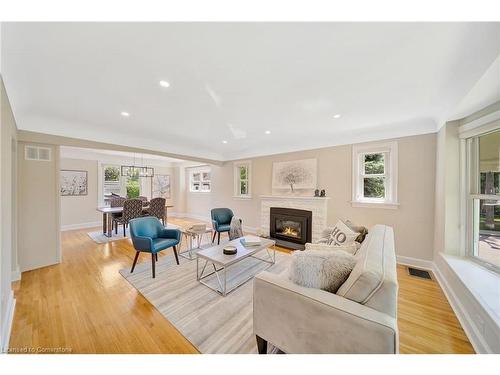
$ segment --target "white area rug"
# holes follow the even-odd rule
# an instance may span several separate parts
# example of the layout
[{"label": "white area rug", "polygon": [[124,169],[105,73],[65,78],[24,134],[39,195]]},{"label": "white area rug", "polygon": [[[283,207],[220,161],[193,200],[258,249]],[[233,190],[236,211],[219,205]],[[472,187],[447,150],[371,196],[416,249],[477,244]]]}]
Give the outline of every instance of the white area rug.
[{"label": "white area rug", "polygon": [[[112,232],[112,237],[108,237],[103,234],[102,230],[90,232],[87,233],[90,238],[96,243],[101,244],[115,241],[119,240],[130,239],[129,228],[126,228],[126,237],[123,236],[123,227],[120,225],[118,229],[118,233],[116,235],[114,229]],[[169,229],[179,229],[179,225],[171,224],[167,223],[166,228]]]},{"label": "white area rug", "polygon": [[[152,278],[150,261],[138,265],[132,275],[129,268],[121,270],[120,274],[133,286],[202,353],[257,353],[256,341],[253,332],[253,279],[247,282],[224,297],[200,283],[196,279],[196,260],[188,260],[180,257],[180,265],[176,265],[173,254],[160,258],[156,266],[156,279]],[[228,270],[228,283],[233,284],[239,279],[256,274],[270,265],[249,257]],[[276,264],[267,270],[274,273],[279,273],[286,270],[290,256],[276,251]],[[258,253],[258,257],[266,257],[266,250]],[[215,286],[216,280],[214,275],[211,280]],[[277,351],[271,346],[270,351]]]}]

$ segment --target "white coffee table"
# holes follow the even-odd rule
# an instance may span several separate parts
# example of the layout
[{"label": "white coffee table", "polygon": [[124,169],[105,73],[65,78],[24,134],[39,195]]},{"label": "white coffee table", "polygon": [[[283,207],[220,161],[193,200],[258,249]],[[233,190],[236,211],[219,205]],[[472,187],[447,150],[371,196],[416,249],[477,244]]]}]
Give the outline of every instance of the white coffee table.
[{"label": "white coffee table", "polygon": [[[227,269],[250,257],[269,264],[269,267],[275,264],[275,248],[269,249],[275,245],[275,241],[270,239],[260,238],[261,242],[258,246],[252,246],[246,247],[241,244],[240,239],[233,240],[228,243],[223,244],[204,249],[197,252],[197,280],[201,283],[224,296],[253,278],[256,275],[251,275],[239,282],[228,290],[227,287]],[[237,253],[233,255],[229,255],[223,254],[223,248],[229,245],[237,246]],[[218,287],[214,287],[206,282],[205,279],[214,274],[216,275]],[[261,258],[254,255],[266,249],[267,258]],[[205,273],[207,265],[214,270],[209,273]],[[200,273],[200,261],[203,265]],[[244,236],[250,239],[255,236]]]}]

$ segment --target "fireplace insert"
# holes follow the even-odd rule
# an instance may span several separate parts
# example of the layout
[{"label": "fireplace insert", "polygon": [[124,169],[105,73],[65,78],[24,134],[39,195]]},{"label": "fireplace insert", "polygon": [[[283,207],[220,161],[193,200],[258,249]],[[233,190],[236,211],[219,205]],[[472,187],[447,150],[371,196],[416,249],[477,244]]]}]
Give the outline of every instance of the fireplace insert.
[{"label": "fireplace insert", "polygon": [[312,232],[312,213],[311,211],[288,208],[271,207],[270,212],[270,237],[274,239],[278,245],[296,250],[303,250],[306,242],[311,242]]}]

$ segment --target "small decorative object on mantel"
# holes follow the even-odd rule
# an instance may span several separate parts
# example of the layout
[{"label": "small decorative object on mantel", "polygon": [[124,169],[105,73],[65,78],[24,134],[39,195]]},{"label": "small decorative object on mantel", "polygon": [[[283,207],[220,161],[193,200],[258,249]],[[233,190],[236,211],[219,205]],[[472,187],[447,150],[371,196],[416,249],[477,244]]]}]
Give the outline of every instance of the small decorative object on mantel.
[{"label": "small decorative object on mantel", "polygon": [[326,197],[326,191],[323,189],[322,188],[320,195],[320,197]]},{"label": "small decorative object on mantel", "polygon": [[314,193],[315,198],[316,197],[319,197],[320,196],[320,192],[317,188]]},{"label": "small decorative object on mantel", "polygon": [[228,255],[233,255],[237,253],[237,248],[234,246],[230,245],[223,247],[223,254]]}]

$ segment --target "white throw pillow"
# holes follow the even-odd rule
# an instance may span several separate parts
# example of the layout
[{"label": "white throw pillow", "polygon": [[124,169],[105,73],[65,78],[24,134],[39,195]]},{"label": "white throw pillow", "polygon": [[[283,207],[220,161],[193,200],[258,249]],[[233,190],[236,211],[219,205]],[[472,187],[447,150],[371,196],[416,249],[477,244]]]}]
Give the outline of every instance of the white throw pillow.
[{"label": "white throw pillow", "polygon": [[289,279],[293,282],[304,287],[321,289],[332,293],[336,292],[349,276],[356,263],[355,258],[351,255],[342,250],[334,251],[329,250],[325,251],[316,250],[312,251],[305,251],[297,251],[293,254],[289,272]]},{"label": "white throw pillow", "polygon": [[342,220],[339,220],[333,228],[328,228],[323,231],[322,236],[318,242],[330,245],[339,246],[348,245],[352,244],[359,235],[359,234],[347,226]]}]

